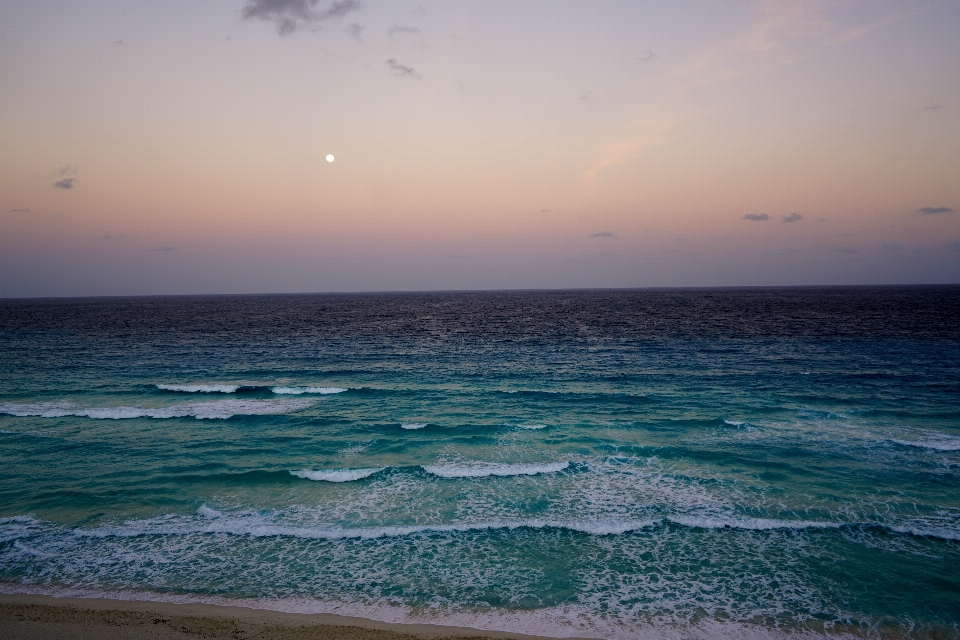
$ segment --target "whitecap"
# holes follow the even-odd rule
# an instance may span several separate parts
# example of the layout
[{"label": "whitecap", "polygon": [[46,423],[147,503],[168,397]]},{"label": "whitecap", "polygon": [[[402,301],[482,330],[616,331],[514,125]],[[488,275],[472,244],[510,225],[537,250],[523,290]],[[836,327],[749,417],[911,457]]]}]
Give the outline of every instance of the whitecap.
[{"label": "whitecap", "polygon": [[269,388],[273,393],[283,395],[319,394],[321,395],[342,393],[348,390],[347,388],[335,387],[302,386],[290,387],[282,387],[278,386]]},{"label": "whitecap", "polygon": [[322,481],[339,483],[357,480],[366,478],[378,472],[383,471],[386,467],[374,468],[339,469],[329,470],[312,470],[290,471],[290,474],[298,477],[315,481]]},{"label": "whitecap", "polygon": [[224,394],[234,393],[239,389],[241,385],[235,384],[206,384],[186,385],[164,384],[157,384],[156,387],[161,390],[189,393],[226,393]]},{"label": "whitecap", "polygon": [[426,427],[429,423],[404,423],[399,426],[403,429],[412,430],[422,429]]},{"label": "whitecap", "polygon": [[906,446],[930,449],[941,451],[955,451],[960,450],[960,437],[947,434],[932,432],[927,432],[922,434],[920,439],[914,440],[892,439],[890,441]]},{"label": "whitecap", "polygon": [[745,424],[745,422],[743,421],[736,421],[732,420],[724,419],[723,422],[728,425],[735,426],[741,426]]},{"label": "whitecap", "polygon": [[534,430],[539,430],[544,429],[549,425],[543,424],[520,424],[516,426],[521,429]]},{"label": "whitecap", "polygon": [[0,412],[21,417],[31,416],[49,418],[55,418],[72,416],[99,419],[167,418],[194,417],[198,419],[226,419],[236,415],[264,415],[281,414],[303,409],[312,405],[312,402],[304,400],[286,400],[280,401],[231,399],[218,401],[172,405],[161,407],[145,407],[123,406],[81,408],[69,403],[0,404]]},{"label": "whitecap", "polygon": [[467,462],[462,464],[452,465],[423,465],[422,468],[429,473],[444,478],[476,478],[492,476],[500,476],[535,475],[560,471],[568,467],[570,462],[564,462],[541,464],[510,464],[479,462]]}]

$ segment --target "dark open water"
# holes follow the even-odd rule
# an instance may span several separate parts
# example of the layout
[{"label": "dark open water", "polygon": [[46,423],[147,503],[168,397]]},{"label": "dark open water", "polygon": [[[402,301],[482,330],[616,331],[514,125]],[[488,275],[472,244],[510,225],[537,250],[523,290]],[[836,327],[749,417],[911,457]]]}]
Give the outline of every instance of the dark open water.
[{"label": "dark open water", "polygon": [[960,636],[960,287],[932,287],[266,296],[0,301],[0,591],[243,603],[296,611],[333,611],[390,620],[421,620],[550,634],[625,637],[772,635],[779,631]]}]

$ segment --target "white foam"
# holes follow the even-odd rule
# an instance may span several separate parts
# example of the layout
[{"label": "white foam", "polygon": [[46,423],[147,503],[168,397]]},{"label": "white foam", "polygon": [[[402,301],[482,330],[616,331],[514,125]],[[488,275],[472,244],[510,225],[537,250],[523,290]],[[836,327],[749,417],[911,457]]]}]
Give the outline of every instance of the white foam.
[{"label": "white foam", "polygon": [[543,424],[519,424],[518,428],[530,430],[539,430],[544,429],[549,425]]},{"label": "white foam", "polygon": [[780,529],[800,529],[839,528],[843,523],[818,521],[769,519],[761,518],[737,517],[722,518],[695,516],[670,516],[665,520],[688,527],[711,529],[731,528],[740,529],[762,531]]},{"label": "white foam", "polygon": [[422,468],[429,473],[444,478],[475,478],[491,476],[503,476],[534,475],[557,472],[568,467],[570,462],[563,462],[543,464],[510,464],[479,462],[467,462],[462,464],[452,465],[423,465]]},{"label": "white foam", "polygon": [[21,417],[31,416],[49,418],[55,418],[72,416],[99,419],[167,418],[194,417],[198,419],[226,419],[236,415],[264,415],[281,414],[303,409],[312,405],[311,401],[297,400],[271,401],[267,400],[243,400],[231,399],[209,402],[183,404],[160,407],[137,407],[125,406],[81,408],[69,403],[0,404],[0,412]]},{"label": "white foam", "polygon": [[163,384],[157,384],[156,387],[161,390],[189,393],[234,393],[239,389],[241,385],[233,384],[207,384],[185,385]]},{"label": "white foam", "polygon": [[960,450],[960,437],[941,433],[927,431],[920,434],[921,438],[916,440],[890,439],[900,445],[944,451],[955,451]]},{"label": "white foam", "polygon": [[378,468],[337,469],[331,470],[312,470],[290,471],[292,475],[302,478],[316,481],[337,482],[347,482],[365,478],[370,476],[385,469],[386,467]]},{"label": "white foam", "polygon": [[217,518],[223,516],[222,512],[216,510],[212,508],[205,504],[202,504],[198,510],[198,514],[204,517],[209,518]]},{"label": "white foam", "polygon": [[735,426],[741,426],[745,424],[745,422],[743,421],[736,421],[732,420],[724,419],[723,422],[728,425]]},{"label": "white foam", "polygon": [[402,429],[413,430],[422,429],[426,427],[428,423],[405,423],[400,425]]},{"label": "white foam", "polygon": [[301,386],[296,387],[271,387],[270,389],[274,394],[289,395],[314,394],[318,394],[322,395],[342,393],[348,390],[347,388],[335,387]]}]

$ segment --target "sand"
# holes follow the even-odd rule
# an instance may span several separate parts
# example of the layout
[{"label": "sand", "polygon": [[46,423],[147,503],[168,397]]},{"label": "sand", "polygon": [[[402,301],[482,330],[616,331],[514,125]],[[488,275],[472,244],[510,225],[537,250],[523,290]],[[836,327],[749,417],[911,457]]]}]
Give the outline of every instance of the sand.
[{"label": "sand", "polygon": [[57,598],[38,595],[0,594],[0,637],[4,640],[174,640],[201,639],[262,640],[447,640],[488,638],[526,640],[544,640],[544,637],[434,625],[393,624],[329,614],[294,614],[255,609],[201,604],[179,604],[87,598]]}]

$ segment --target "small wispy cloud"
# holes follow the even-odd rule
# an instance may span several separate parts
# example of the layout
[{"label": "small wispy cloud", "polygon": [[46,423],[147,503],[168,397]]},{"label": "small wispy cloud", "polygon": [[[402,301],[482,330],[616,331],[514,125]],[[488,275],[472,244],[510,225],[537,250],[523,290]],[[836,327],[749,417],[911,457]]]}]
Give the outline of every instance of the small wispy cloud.
[{"label": "small wispy cloud", "polygon": [[177,250],[177,247],[169,245],[163,245],[163,246],[151,248],[151,251],[156,252],[169,252]]},{"label": "small wispy cloud", "polygon": [[643,52],[639,57],[640,62],[648,62],[653,60],[657,58],[657,55],[653,51],[648,49]]},{"label": "small wispy cloud", "polygon": [[917,213],[928,215],[932,214],[951,213],[955,210],[951,208],[943,206],[938,207],[924,207],[917,209]]},{"label": "small wispy cloud", "polygon": [[241,11],[242,20],[258,19],[275,23],[278,35],[285,36],[291,34],[300,27],[307,25],[314,25],[329,20],[340,18],[361,8],[361,3],[357,0],[340,0],[332,2],[323,9],[318,9],[319,0],[249,0]]},{"label": "small wispy cloud", "polygon": [[65,176],[70,175],[78,175],[78,170],[76,166],[70,165],[62,165],[58,171],[59,175]]},{"label": "small wispy cloud", "polygon": [[106,233],[101,236],[101,239],[108,240],[113,240],[124,239],[126,236],[122,234],[114,235],[108,234]]},{"label": "small wispy cloud", "polygon": [[65,178],[61,180],[54,183],[53,186],[62,189],[70,189],[74,188],[75,178]]},{"label": "small wispy cloud", "polygon": [[10,213],[30,213],[30,209],[28,208],[14,208],[9,210]]},{"label": "small wispy cloud", "polygon": [[115,41],[114,40],[114,45],[122,47],[123,47],[127,46],[123,39],[119,39]]},{"label": "small wispy cloud", "polygon": [[420,29],[416,27],[398,26],[391,26],[387,31],[389,37],[393,39],[396,34],[405,35],[420,35],[421,33]]},{"label": "small wispy cloud", "polygon": [[551,209],[541,209],[540,212],[543,213],[550,213],[551,211]]},{"label": "small wispy cloud", "polygon": [[765,221],[770,220],[770,216],[765,213],[753,213],[751,214],[747,214],[742,217],[742,219],[750,221]]},{"label": "small wispy cloud", "polygon": [[942,109],[944,105],[940,104],[936,104],[932,105],[929,105],[924,108],[925,111],[937,111]]},{"label": "small wispy cloud", "polygon": [[351,37],[359,41],[361,38],[362,33],[365,27],[358,23],[351,23],[345,30]]},{"label": "small wispy cloud", "polygon": [[797,212],[793,212],[789,214],[781,217],[783,223],[791,223],[803,220],[803,216]]},{"label": "small wispy cloud", "polygon": [[405,77],[419,78],[420,74],[413,68],[398,62],[396,59],[391,58],[384,63],[389,67],[391,71],[397,75],[402,77],[407,76]]},{"label": "small wispy cloud", "polygon": [[617,238],[617,235],[612,232],[608,231],[602,231],[591,234],[591,237],[598,238]]}]

